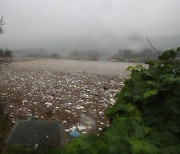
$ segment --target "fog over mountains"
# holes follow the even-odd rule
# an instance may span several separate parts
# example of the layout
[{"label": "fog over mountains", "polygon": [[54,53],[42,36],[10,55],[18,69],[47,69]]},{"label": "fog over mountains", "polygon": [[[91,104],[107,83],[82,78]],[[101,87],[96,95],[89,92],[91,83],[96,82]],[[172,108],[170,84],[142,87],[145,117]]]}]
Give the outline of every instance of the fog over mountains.
[{"label": "fog over mountains", "polygon": [[[150,47],[145,37],[136,36],[132,36],[128,38],[120,38],[106,35],[98,38],[81,37],[76,37],[60,39],[56,38],[52,38],[36,41],[32,40],[21,42],[19,47],[18,44],[20,43],[16,43],[16,41],[11,41],[5,43],[9,45],[8,46],[14,50],[28,50],[33,49],[33,50],[41,48],[46,50],[51,53],[51,52],[62,53],[67,53],[73,51],[87,51],[91,50],[105,52],[112,52],[112,53],[116,52],[120,49],[133,49],[139,51],[144,48],[150,48]],[[175,48],[179,45],[180,47],[180,35],[171,35],[173,36],[169,36],[155,37],[149,38],[151,42],[155,47],[156,49],[161,50]]]},{"label": "fog over mountains", "polygon": [[[57,38],[47,39],[43,41],[42,42],[42,47],[52,50],[67,51],[67,52],[71,51],[80,50],[80,51],[87,50],[93,50],[115,52],[119,50],[120,49],[127,49],[142,50],[140,49],[150,47],[147,41],[145,35],[144,37],[136,36],[132,36],[128,38],[109,36],[111,35],[105,35],[98,38],[89,37],[74,37],[66,39],[55,39]],[[152,43],[157,49],[162,50],[166,49],[173,48],[178,44],[180,44],[180,35],[171,35],[173,36],[169,36],[155,37],[149,38]]]},{"label": "fog over mountains", "polygon": [[179,18],[180,10],[180,0],[153,0],[149,1],[141,0],[52,0],[0,0],[0,17],[4,15],[4,22],[6,23],[3,27],[5,33],[0,36],[0,47],[3,48],[6,46],[12,50],[23,49],[23,50],[32,49],[44,49],[51,52],[65,53],[78,50],[82,51],[95,50],[106,52],[116,52],[120,49],[130,48],[131,49],[140,50],[145,47],[150,47],[146,40],[147,36],[156,48],[161,50],[175,47],[180,41],[180,22]]}]

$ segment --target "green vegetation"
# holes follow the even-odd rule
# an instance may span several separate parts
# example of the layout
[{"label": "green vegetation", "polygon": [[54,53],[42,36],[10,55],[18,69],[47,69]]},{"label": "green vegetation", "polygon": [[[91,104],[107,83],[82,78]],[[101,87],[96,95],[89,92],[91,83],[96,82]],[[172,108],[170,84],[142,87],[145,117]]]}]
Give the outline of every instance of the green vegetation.
[{"label": "green vegetation", "polygon": [[56,59],[60,58],[58,54],[51,54],[50,56],[51,58]]},{"label": "green vegetation", "polygon": [[8,49],[7,48],[4,52],[4,50],[0,48],[0,58],[9,58],[13,57],[12,51]]},{"label": "green vegetation", "polygon": [[47,59],[45,58],[57,59],[61,59],[62,57],[63,56],[59,54],[59,55],[54,53],[50,54],[46,53],[42,53],[36,52],[38,53],[31,53],[23,57],[28,58],[32,58],[37,59],[35,58],[39,59],[43,59],[41,58]]},{"label": "green vegetation", "polygon": [[9,64],[12,60],[13,55],[11,50],[6,49],[4,52],[4,50],[0,48],[0,68],[4,65],[5,65]]},{"label": "green vegetation", "polygon": [[149,68],[147,69],[140,65],[127,68],[132,72],[129,78],[125,80],[124,87],[116,96],[116,104],[108,109],[107,115],[110,119],[110,126],[106,128],[98,135],[94,135],[82,136],[68,144],[65,149],[65,153],[113,153],[117,153],[127,154],[131,153],[136,154],[154,154],[158,153],[169,154],[176,154],[180,153],[180,143],[179,139],[180,133],[180,103],[179,105],[180,97],[180,63],[175,58],[179,50],[169,50],[164,52],[157,61],[150,61],[146,63],[149,64]]},{"label": "green vegetation", "polygon": [[4,146],[4,141],[7,136],[7,133],[8,135],[10,129],[12,126],[11,122],[7,119],[9,118],[4,114],[4,107],[0,102],[0,153],[2,153],[2,151],[5,145]]},{"label": "green vegetation", "polygon": [[102,53],[98,52],[99,51],[95,51],[91,50],[93,51],[74,51],[69,53],[67,57],[68,59],[77,60],[87,60],[98,61]]},{"label": "green vegetation", "polygon": [[111,58],[116,60],[118,61],[125,62],[123,61],[136,62],[144,62],[150,59],[157,59],[158,57],[156,53],[152,50],[148,48],[145,48],[140,51],[137,51],[130,49],[119,50],[118,53],[117,53],[113,56]]},{"label": "green vegetation", "polygon": [[0,33],[1,35],[4,31],[2,27],[4,25],[3,20],[3,15],[0,20]]},{"label": "green vegetation", "polygon": [[14,145],[12,146],[11,146],[7,148],[6,149],[4,152],[4,154],[61,154],[62,150],[58,147],[53,148],[51,147],[47,147],[43,149],[38,149],[34,150],[33,148],[29,148],[28,146],[24,146]]}]

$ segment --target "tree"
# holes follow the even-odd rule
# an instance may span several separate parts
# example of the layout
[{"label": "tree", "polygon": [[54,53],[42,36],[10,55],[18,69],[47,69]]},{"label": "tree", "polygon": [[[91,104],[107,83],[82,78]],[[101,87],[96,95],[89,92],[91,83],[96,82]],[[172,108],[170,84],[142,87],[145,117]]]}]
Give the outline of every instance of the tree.
[{"label": "tree", "polygon": [[2,26],[6,23],[3,23],[3,17],[2,15],[0,22],[0,34],[2,34],[4,32],[2,28]]},{"label": "tree", "polygon": [[59,57],[59,55],[58,54],[54,54],[54,53],[49,56],[54,59],[60,58]]},{"label": "tree", "polygon": [[1,59],[4,55],[4,50],[0,48],[0,57]]},{"label": "tree", "polygon": [[90,60],[96,61],[99,60],[99,55],[95,53],[90,53],[88,57],[89,61]]},{"label": "tree", "polygon": [[9,58],[13,57],[12,51],[8,49],[6,49],[6,51],[4,53],[4,58]]}]

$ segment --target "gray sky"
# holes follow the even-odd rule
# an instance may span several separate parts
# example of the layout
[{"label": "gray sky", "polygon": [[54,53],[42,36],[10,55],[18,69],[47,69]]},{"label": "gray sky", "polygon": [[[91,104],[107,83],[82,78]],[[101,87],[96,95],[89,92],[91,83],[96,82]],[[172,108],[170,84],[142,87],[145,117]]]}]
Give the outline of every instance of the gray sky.
[{"label": "gray sky", "polygon": [[[55,42],[58,49],[58,42],[71,42],[84,39],[89,40],[104,40],[105,44],[109,42],[105,38],[109,39],[113,38],[126,38],[132,36],[150,37],[174,35],[180,34],[180,0],[0,0],[0,16],[3,15],[6,23],[4,27],[5,33],[0,36],[0,46],[4,46],[6,44],[12,48],[20,48],[47,47],[47,42],[50,43],[49,46],[53,46],[52,43]],[[66,49],[66,46],[62,47]]]}]

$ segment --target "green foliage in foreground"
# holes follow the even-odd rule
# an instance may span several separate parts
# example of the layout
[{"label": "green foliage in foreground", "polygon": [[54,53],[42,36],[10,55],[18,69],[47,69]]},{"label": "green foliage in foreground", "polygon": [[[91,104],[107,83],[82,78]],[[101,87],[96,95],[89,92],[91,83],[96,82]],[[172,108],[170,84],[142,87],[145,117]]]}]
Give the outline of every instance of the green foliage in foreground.
[{"label": "green foliage in foreground", "polygon": [[180,63],[175,58],[178,50],[167,50],[160,56],[158,61],[150,61],[146,63],[150,65],[147,69],[138,64],[136,67],[130,67],[128,68],[131,72],[130,78],[125,80],[125,84],[122,90],[116,96],[116,104],[109,109],[107,114],[111,121],[110,126],[104,129],[98,136],[96,135],[82,136],[68,144],[65,149],[65,153],[75,153],[79,154],[84,153],[101,153],[105,154],[111,153],[115,154],[116,153],[127,154],[131,153],[136,154],[154,154],[158,153],[169,154],[176,154],[180,153],[180,143],[179,139],[180,135],[180,69]]},{"label": "green foliage in foreground", "polygon": [[61,148],[57,147],[51,148],[53,147],[47,147],[43,149],[38,149],[34,150],[33,148],[29,148],[28,146],[24,146],[15,145],[7,147],[3,154],[61,154],[61,150],[62,152]]},{"label": "green foliage in foreground", "polygon": [[4,141],[6,137],[9,132],[9,131],[12,126],[11,122],[9,121],[7,116],[5,115],[4,114],[4,107],[1,103],[0,106],[0,152],[1,154],[4,147]]}]

